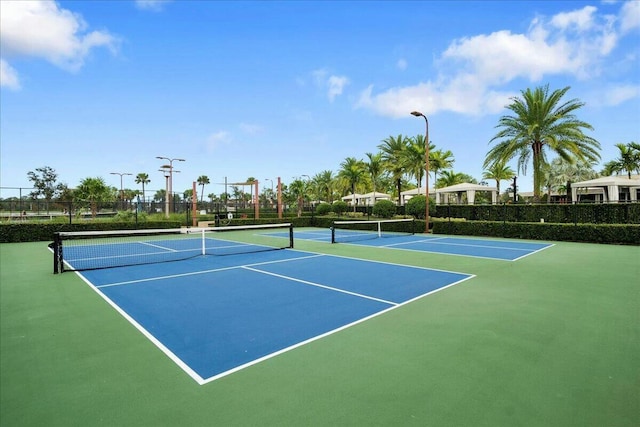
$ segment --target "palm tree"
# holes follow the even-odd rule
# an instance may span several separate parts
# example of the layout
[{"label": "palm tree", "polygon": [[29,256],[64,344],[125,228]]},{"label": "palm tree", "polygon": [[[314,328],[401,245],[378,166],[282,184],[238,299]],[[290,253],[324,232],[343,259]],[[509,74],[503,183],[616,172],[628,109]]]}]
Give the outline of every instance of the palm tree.
[{"label": "palm tree", "polygon": [[[457,173],[452,170],[446,170],[442,172],[441,176],[436,184],[438,188],[446,187],[462,183],[466,181],[471,181],[468,176],[462,173]],[[460,203],[459,194],[458,197],[457,203]]]},{"label": "palm tree", "polygon": [[496,183],[497,194],[500,195],[500,180],[510,180],[515,176],[515,172],[507,165],[503,162],[495,162],[488,167],[483,174],[483,179],[494,179]]},{"label": "palm tree", "polygon": [[429,165],[430,171],[433,171],[434,177],[434,182],[437,183],[437,175],[440,170],[446,169],[450,169],[453,165],[455,161],[453,154],[450,150],[442,151],[444,150],[432,150],[430,145],[429,161]]},{"label": "palm tree", "polygon": [[[402,162],[406,172],[410,175],[416,178],[418,188],[420,188],[422,178],[426,170],[425,155],[425,137],[422,135],[417,135],[416,137],[410,138],[408,143],[403,152],[403,162]],[[430,143],[429,150],[435,149],[435,145],[431,144]],[[431,160],[431,155],[429,157]]]},{"label": "palm tree", "polygon": [[142,189],[143,203],[145,202],[145,185],[150,183],[151,182],[147,173],[138,173],[135,178],[135,182],[136,184],[140,184],[142,185]]},{"label": "palm tree", "polygon": [[356,193],[356,185],[361,182],[365,175],[365,166],[363,162],[352,157],[348,157],[340,164],[341,168],[337,175],[346,183],[350,186],[352,195],[354,195],[353,211],[356,211],[355,195]]},{"label": "palm tree", "polygon": [[335,182],[335,178],[332,171],[328,170],[325,170],[315,175],[312,179],[318,193],[319,198],[328,201],[329,203],[333,203],[333,193]]},{"label": "palm tree", "polygon": [[618,173],[626,171],[629,179],[631,179],[631,174],[633,171],[640,173],[640,145],[633,142],[626,144],[618,143],[614,145],[619,149],[619,157],[605,164],[606,169],[614,173]]},{"label": "palm tree", "polygon": [[205,185],[211,184],[209,179],[206,175],[202,175],[197,178],[197,184],[201,186],[202,187],[201,192],[201,196],[200,201],[202,204],[203,200],[204,194],[204,189]]},{"label": "palm tree", "polygon": [[400,134],[396,137],[390,136],[382,141],[383,143],[378,146],[382,153],[382,159],[385,163],[385,167],[390,173],[396,185],[398,200],[400,200],[400,196],[402,189],[402,180],[405,170],[403,163],[404,155],[404,151],[409,143],[409,138]]},{"label": "palm tree", "polygon": [[383,169],[383,165],[382,154],[383,153],[379,152],[375,154],[368,152],[364,154],[366,154],[368,160],[365,164],[366,169],[370,176],[373,188],[374,196],[374,203],[375,201],[375,195],[377,188],[377,183],[384,170]]},{"label": "palm tree", "polygon": [[500,161],[506,163],[514,157],[518,159],[518,170],[526,174],[526,167],[531,159],[533,166],[533,181],[534,199],[539,201],[542,184],[543,165],[547,163],[545,149],[550,150],[567,161],[597,161],[600,157],[599,153],[600,145],[595,139],[584,134],[582,129],[593,130],[591,125],[577,119],[573,113],[585,104],[575,99],[560,103],[562,98],[571,87],[554,91],[550,95],[548,85],[531,90],[522,91],[522,98],[512,98],[512,103],[506,107],[515,114],[502,116],[497,127],[502,129],[490,140],[499,142],[487,154],[483,168]]},{"label": "palm tree", "polygon": [[295,179],[289,186],[289,193],[292,198],[294,198],[297,203],[297,216],[301,218],[304,203],[304,199],[306,191],[306,184],[303,180],[299,179]]}]

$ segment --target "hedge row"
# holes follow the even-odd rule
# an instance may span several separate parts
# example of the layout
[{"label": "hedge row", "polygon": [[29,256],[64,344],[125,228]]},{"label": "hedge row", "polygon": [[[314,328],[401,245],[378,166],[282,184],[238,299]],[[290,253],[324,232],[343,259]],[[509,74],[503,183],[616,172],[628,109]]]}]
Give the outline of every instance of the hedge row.
[{"label": "hedge row", "polygon": [[628,224],[554,224],[535,222],[537,223],[523,223],[488,221],[439,221],[433,223],[433,232],[438,234],[486,236],[538,240],[563,241],[599,243],[640,245],[640,225]]},{"label": "hedge row", "polygon": [[[435,234],[486,236],[540,240],[563,241],[640,245],[640,224],[555,224],[535,222],[530,223],[497,221],[446,221],[436,220],[431,222],[431,228]],[[52,241],[55,232],[70,231],[81,231],[139,229],[180,228],[181,223],[174,221],[162,221],[160,222],[147,222],[139,224],[131,223],[102,222],[73,224],[41,224],[33,223],[0,225],[0,243],[39,241]],[[337,217],[311,217],[307,216],[276,221],[272,219],[240,219],[232,221],[232,225],[244,225],[265,224],[277,222],[290,222],[296,227],[314,227],[329,228]],[[415,229],[419,231],[424,230],[424,220],[415,220]]]},{"label": "hedge row", "polygon": [[437,205],[431,216],[445,218],[464,218],[468,220],[531,222],[539,222],[542,218],[545,222],[554,223],[571,223],[576,224],[583,223],[606,224],[640,224],[640,203],[620,203],[618,204],[538,204],[534,205],[516,204],[490,205]]}]

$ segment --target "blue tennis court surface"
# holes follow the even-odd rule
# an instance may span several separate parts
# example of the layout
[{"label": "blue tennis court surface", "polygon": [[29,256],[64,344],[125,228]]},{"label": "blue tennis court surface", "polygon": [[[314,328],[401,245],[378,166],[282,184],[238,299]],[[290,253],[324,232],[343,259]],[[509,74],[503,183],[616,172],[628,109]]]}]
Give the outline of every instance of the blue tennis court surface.
[{"label": "blue tennis court surface", "polygon": [[278,354],[383,313],[416,299],[474,277],[466,274],[318,254],[293,249],[231,256],[202,256],[175,262],[87,271],[81,276],[115,308],[199,383],[203,384]]},{"label": "blue tennis court surface", "polygon": [[[385,248],[475,257],[512,261],[517,260],[554,245],[546,243],[526,242],[515,240],[499,240],[419,234],[411,235],[391,235],[381,238],[376,238],[375,233],[361,232],[352,230],[344,233],[344,241],[337,244],[349,244]],[[312,230],[308,229],[301,231],[295,231],[296,239],[331,242],[331,232],[327,229]]]}]

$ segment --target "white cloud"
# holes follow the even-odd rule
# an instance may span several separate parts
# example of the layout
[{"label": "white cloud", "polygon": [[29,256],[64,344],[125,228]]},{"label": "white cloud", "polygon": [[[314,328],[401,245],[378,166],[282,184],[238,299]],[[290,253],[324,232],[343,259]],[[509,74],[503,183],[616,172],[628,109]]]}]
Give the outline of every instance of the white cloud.
[{"label": "white cloud", "polygon": [[138,9],[151,11],[156,12],[162,11],[164,7],[167,3],[171,2],[171,0],[135,0],[135,4]]},{"label": "white cloud", "polygon": [[345,86],[349,83],[349,79],[344,76],[337,76],[333,75],[329,77],[327,82],[328,86],[328,96],[330,101],[334,101],[335,97],[341,95]]},{"label": "white cloud", "polygon": [[316,70],[311,73],[316,86],[327,90],[327,96],[331,102],[338,96],[342,94],[345,86],[349,84],[349,79],[345,76],[329,75],[329,71],[325,68]]},{"label": "white cloud", "polygon": [[590,105],[610,107],[608,106],[616,106],[632,99],[640,97],[640,85],[632,85],[628,84],[626,85],[609,86],[605,88],[598,94],[594,98]]},{"label": "white cloud", "polygon": [[562,30],[572,29],[574,28],[578,31],[586,31],[592,28],[594,24],[594,15],[597,10],[594,6],[587,6],[582,9],[574,11],[559,13],[551,19],[550,24]]},{"label": "white cloud", "polygon": [[631,30],[640,28],[640,2],[636,1],[629,1],[625,2],[621,9],[620,14],[620,28],[623,33],[629,32]]},{"label": "white cloud", "polygon": [[86,32],[88,26],[81,16],[65,9],[60,8],[56,2],[50,1],[9,1],[2,3],[2,13],[0,17],[0,46],[2,50],[3,59],[7,61],[13,58],[24,56],[44,59],[61,68],[71,71],[78,71],[84,64],[85,59],[93,48],[106,47],[115,53],[117,44],[117,39],[106,31],[96,31]]},{"label": "white cloud", "polygon": [[5,87],[9,89],[16,90],[20,90],[20,84],[19,79],[17,73],[4,59],[0,59],[0,87]]},{"label": "white cloud", "polygon": [[230,134],[226,131],[219,131],[212,134],[206,139],[206,149],[208,153],[212,153],[216,151],[223,146],[229,145],[231,142],[231,138]]},{"label": "white cloud", "polygon": [[[453,41],[441,55],[439,76],[434,80],[403,87],[397,87],[375,94],[371,85],[362,92],[356,106],[371,109],[382,115],[393,117],[405,117],[411,110],[419,109],[426,114],[442,111],[449,111],[470,115],[492,114],[501,111],[514,94],[498,88],[517,79],[525,79],[536,83],[552,75],[569,75],[584,80],[600,74],[602,63],[618,44],[619,35],[615,30],[615,16],[598,14],[595,7],[587,6],[581,9],[558,14],[548,19],[538,17],[532,20],[528,31],[520,35],[506,30],[457,39]],[[633,19],[628,18],[625,28],[635,25]],[[611,99],[622,99],[629,91],[622,91],[620,95]],[[625,2],[623,9],[639,9]],[[629,10],[623,16],[635,16]]]},{"label": "white cloud", "polygon": [[399,59],[396,64],[396,67],[401,70],[405,70],[407,68],[408,64],[408,62],[404,59]]}]

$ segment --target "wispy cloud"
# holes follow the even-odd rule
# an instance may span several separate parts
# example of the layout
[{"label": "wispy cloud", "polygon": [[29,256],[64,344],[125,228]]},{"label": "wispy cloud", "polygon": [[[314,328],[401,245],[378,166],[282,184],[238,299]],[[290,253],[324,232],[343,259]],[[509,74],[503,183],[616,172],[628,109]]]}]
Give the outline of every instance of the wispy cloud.
[{"label": "wispy cloud", "polygon": [[151,11],[155,12],[159,12],[163,10],[166,5],[173,0],[135,0],[135,4],[138,9]]},{"label": "wispy cloud", "polygon": [[324,69],[313,70],[312,74],[315,84],[322,89],[327,91],[327,96],[329,101],[333,102],[335,98],[343,93],[344,89],[350,82],[348,77],[336,75],[329,75],[328,70]]},{"label": "wispy cloud", "polygon": [[[415,108],[424,112],[451,111],[471,115],[480,115],[499,112],[514,94],[503,88],[509,83],[517,79],[526,79],[532,82],[538,82],[550,75],[571,75],[582,80],[587,80],[599,75],[606,58],[616,47],[622,32],[639,26],[637,16],[640,10],[640,2],[623,3],[618,19],[612,15],[598,14],[596,7],[588,6],[581,9],[558,14],[549,18],[537,17],[532,20],[528,31],[523,34],[516,34],[506,30],[457,39],[443,52],[437,65],[441,69],[437,79],[408,86],[391,88],[377,94],[371,85],[362,91],[357,102],[357,107],[370,109],[381,115],[400,118]],[[625,96],[618,96],[618,100],[630,99]],[[626,88],[623,93],[630,93]]]},{"label": "wispy cloud", "polygon": [[15,90],[19,90],[21,86],[17,73],[4,59],[0,59],[0,87],[5,87],[9,89]]},{"label": "wispy cloud", "polygon": [[18,80],[18,72],[9,64],[10,60],[21,57],[27,57],[43,59],[63,69],[74,72],[79,70],[84,64],[86,58],[93,48],[105,47],[115,53],[118,45],[118,38],[105,31],[93,31],[87,32],[88,26],[81,16],[68,10],[63,9],[54,1],[11,1],[3,3],[0,18],[0,45],[2,53],[3,67],[3,76],[2,85],[9,87]]}]

